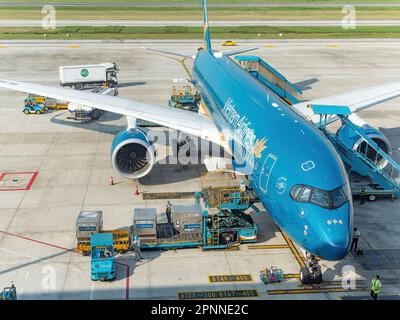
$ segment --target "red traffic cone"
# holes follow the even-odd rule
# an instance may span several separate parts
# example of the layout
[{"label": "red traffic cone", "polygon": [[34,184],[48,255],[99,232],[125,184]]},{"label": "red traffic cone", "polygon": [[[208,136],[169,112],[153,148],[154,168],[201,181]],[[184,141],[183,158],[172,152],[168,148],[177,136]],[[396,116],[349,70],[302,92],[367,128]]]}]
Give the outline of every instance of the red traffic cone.
[{"label": "red traffic cone", "polygon": [[114,184],[113,178],[114,177],[110,176],[109,181],[109,185],[113,186]]},{"label": "red traffic cone", "polygon": [[140,195],[139,190],[137,185],[136,188],[134,195],[139,195],[139,193]]}]

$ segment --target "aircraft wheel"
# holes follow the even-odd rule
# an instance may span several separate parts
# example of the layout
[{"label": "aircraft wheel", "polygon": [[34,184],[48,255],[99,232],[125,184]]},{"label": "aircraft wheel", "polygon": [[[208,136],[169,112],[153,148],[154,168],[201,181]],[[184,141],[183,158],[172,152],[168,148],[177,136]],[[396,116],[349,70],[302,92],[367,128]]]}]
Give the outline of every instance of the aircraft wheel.
[{"label": "aircraft wheel", "polygon": [[302,267],[300,271],[300,280],[303,285],[308,284],[310,284],[310,276],[309,271],[307,267]]},{"label": "aircraft wheel", "polygon": [[314,283],[317,284],[321,284],[322,282],[322,274],[320,271],[316,277],[315,276]]},{"label": "aircraft wheel", "polygon": [[370,202],[375,202],[377,199],[375,195],[370,195],[368,199]]}]

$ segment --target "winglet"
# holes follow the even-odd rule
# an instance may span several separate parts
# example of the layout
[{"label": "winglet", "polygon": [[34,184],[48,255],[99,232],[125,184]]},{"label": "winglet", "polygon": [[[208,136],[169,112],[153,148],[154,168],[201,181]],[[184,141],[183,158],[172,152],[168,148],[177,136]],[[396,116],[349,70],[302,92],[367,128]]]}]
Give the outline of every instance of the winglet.
[{"label": "winglet", "polygon": [[204,38],[205,46],[208,51],[211,51],[211,43],[209,29],[208,20],[207,9],[207,5],[206,0],[202,0],[203,14],[203,22]]}]

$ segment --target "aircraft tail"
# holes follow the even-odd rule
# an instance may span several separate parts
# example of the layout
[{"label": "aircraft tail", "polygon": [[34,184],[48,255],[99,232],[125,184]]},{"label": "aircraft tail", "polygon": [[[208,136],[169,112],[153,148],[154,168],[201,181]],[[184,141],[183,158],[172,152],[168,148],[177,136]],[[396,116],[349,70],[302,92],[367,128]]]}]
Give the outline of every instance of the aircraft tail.
[{"label": "aircraft tail", "polygon": [[208,20],[207,9],[207,5],[206,0],[202,0],[203,14],[203,25],[204,37],[205,49],[209,51],[211,51],[211,43],[209,29]]},{"label": "aircraft tail", "polygon": [[[210,35],[208,21],[207,7],[207,3],[206,0],[202,0],[203,18],[204,45],[206,50],[210,52],[212,52]],[[145,48],[146,47],[142,47],[142,48],[147,50],[165,54],[187,58],[195,59],[197,54],[192,54],[192,55],[181,53],[162,50]],[[222,52],[222,55],[227,56],[237,55],[238,54],[254,50],[259,49],[259,47],[254,47],[252,48],[246,48],[228,51]]]}]

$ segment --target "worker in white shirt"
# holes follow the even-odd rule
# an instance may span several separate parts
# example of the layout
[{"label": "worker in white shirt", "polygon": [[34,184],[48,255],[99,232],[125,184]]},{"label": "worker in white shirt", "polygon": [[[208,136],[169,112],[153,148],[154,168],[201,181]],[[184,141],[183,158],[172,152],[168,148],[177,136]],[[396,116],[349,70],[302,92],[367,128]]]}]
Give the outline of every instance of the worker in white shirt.
[{"label": "worker in white shirt", "polygon": [[133,243],[132,243],[135,255],[135,259],[136,261],[140,261],[144,258],[143,257],[141,254],[140,244],[140,240],[139,236],[136,235],[135,234]]},{"label": "worker in white shirt", "polygon": [[357,252],[358,242],[361,235],[359,230],[356,228],[354,228],[353,233],[352,241],[350,249],[351,252],[353,249],[354,246],[354,251]]}]

